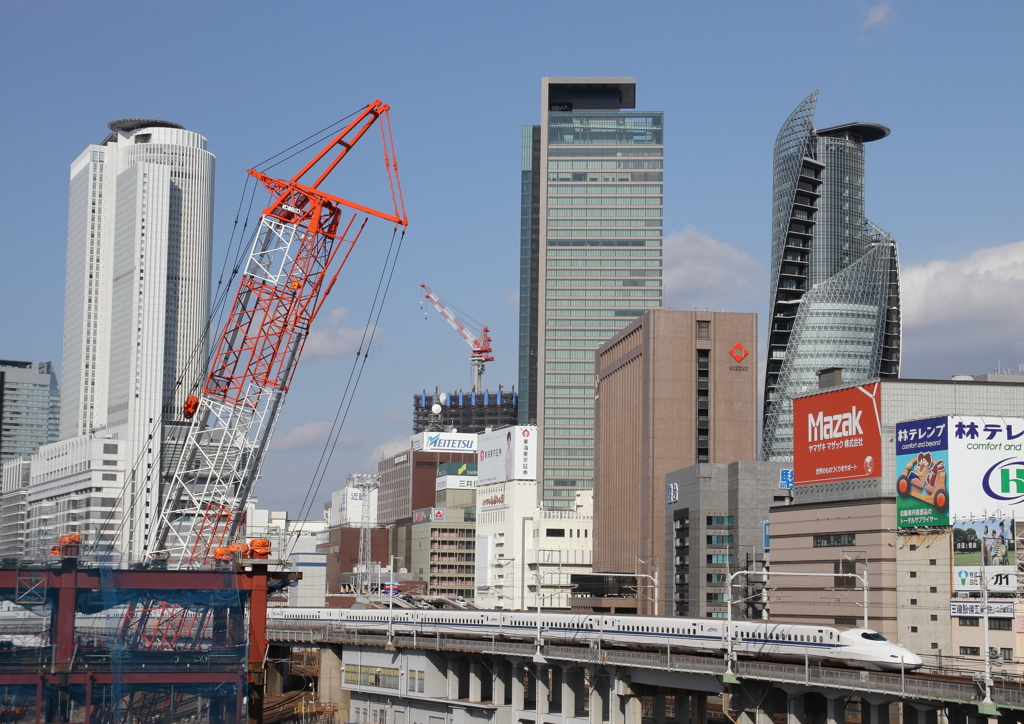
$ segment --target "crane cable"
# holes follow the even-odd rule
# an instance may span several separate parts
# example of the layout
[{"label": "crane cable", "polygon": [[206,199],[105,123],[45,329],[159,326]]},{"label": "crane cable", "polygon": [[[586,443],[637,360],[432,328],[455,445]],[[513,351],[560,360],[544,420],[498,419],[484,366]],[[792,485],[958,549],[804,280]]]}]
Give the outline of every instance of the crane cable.
[{"label": "crane cable", "polygon": [[[397,231],[396,227],[388,251],[360,343],[328,437],[300,509],[298,520],[304,520],[320,489],[346,421],[373,342],[379,321],[391,284],[394,272],[405,236],[404,227],[392,260],[391,253]],[[387,282],[381,297],[381,287],[387,273]],[[363,350],[363,341],[367,342],[365,352]],[[388,272],[388,264],[391,260],[390,272]],[[376,303],[380,295],[380,304]]]}]

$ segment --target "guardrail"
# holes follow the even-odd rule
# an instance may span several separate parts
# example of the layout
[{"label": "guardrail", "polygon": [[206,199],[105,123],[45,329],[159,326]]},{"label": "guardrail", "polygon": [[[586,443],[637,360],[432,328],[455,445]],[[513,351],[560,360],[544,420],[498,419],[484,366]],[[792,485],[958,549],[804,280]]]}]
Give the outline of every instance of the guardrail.
[{"label": "guardrail", "polygon": [[[857,694],[868,693],[884,695],[898,699],[971,705],[980,702],[980,689],[971,681],[958,682],[911,675],[905,675],[740,660],[732,667],[737,677],[778,683],[847,690]],[[540,650],[545,658],[584,664],[617,665],[721,677],[726,671],[724,659],[690,655],[548,645]],[[530,658],[538,651],[535,644],[487,640],[407,636],[394,636],[394,644],[399,647],[476,653]],[[291,621],[284,625],[269,621],[267,637],[274,641],[295,643],[385,646],[388,636],[350,632],[324,625],[318,628],[296,629]],[[996,706],[1009,709],[1024,709],[1024,690],[996,685],[992,690],[992,698]]]}]

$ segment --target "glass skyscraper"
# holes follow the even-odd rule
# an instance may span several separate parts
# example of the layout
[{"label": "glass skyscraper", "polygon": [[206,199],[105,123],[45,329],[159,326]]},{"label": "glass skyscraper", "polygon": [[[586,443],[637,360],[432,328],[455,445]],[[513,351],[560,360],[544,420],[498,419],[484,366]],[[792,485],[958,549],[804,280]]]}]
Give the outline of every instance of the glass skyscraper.
[{"label": "glass skyscraper", "polygon": [[762,460],[791,461],[793,445],[792,397],[798,393],[818,387],[817,372],[830,368],[842,368],[843,383],[899,376],[901,333],[900,294],[897,248],[891,236],[866,219],[864,212],[864,143],[888,137],[889,129],[878,124],[857,122],[821,129],[813,127],[817,90],[795,109],[779,132],[774,149],[772,231],[771,306],[763,417]]},{"label": "glass skyscraper", "polygon": [[635,111],[635,78],[543,78],[540,126],[524,126],[522,141],[522,184],[519,403],[519,424],[538,424],[542,442],[542,484],[538,492],[547,508],[574,507],[577,490],[593,487],[594,353],[598,346],[647,310],[662,307],[663,112]]}]

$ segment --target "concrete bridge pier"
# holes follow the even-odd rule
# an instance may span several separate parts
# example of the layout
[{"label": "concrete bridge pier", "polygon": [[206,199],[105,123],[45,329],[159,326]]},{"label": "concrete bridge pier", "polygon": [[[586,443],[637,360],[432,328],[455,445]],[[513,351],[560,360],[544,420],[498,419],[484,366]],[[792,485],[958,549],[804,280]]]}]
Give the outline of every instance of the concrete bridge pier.
[{"label": "concrete bridge pier", "polygon": [[517,715],[517,712],[524,711],[526,707],[526,691],[525,668],[522,659],[510,659],[511,675],[511,689],[512,691],[511,700],[512,716],[514,720]]},{"label": "concrete bridge pier", "polygon": [[674,719],[673,724],[691,724],[691,696],[687,694],[677,694],[674,697]]},{"label": "concrete bridge pier", "polygon": [[535,705],[538,722],[541,716],[549,713],[550,705],[552,667],[538,663],[535,667]]},{"label": "concrete bridge pier", "polygon": [[939,724],[939,710],[934,707],[924,707],[908,703],[903,703],[903,724]]},{"label": "concrete bridge pier", "polygon": [[805,701],[804,694],[787,695],[787,724],[805,724]]},{"label": "concrete bridge pier", "polygon": [[605,720],[605,710],[608,698],[607,693],[607,684],[602,671],[596,666],[587,666],[587,673],[589,688],[589,724],[602,724]]}]

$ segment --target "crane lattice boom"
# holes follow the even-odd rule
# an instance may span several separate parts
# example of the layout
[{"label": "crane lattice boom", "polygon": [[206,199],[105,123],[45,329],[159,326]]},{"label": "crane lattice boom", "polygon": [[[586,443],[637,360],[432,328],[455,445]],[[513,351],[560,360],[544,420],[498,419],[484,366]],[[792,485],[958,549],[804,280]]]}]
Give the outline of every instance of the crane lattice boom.
[{"label": "crane lattice boom", "polygon": [[[379,217],[404,228],[407,224],[390,129],[389,106],[375,99],[290,180],[277,180],[255,170],[248,171],[271,192],[273,202],[264,210],[232,308],[215,349],[212,365],[201,396],[191,401],[194,417],[147,548],[147,556],[181,568],[201,567],[213,563],[216,549],[233,544],[252,485],[258,476],[266,449],[309,330],[368,220],[356,223],[360,215]],[[319,186],[378,119],[394,209],[390,214],[320,191]],[[310,184],[303,181],[326,159],[327,165]]]},{"label": "crane lattice boom", "polygon": [[482,376],[485,369],[484,363],[495,360],[492,354],[491,341],[488,327],[483,327],[479,336],[473,334],[466,325],[434,291],[424,283],[420,285],[426,292],[426,297],[441,314],[470,346],[472,350],[470,358],[473,375],[473,389],[481,392]]}]

